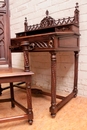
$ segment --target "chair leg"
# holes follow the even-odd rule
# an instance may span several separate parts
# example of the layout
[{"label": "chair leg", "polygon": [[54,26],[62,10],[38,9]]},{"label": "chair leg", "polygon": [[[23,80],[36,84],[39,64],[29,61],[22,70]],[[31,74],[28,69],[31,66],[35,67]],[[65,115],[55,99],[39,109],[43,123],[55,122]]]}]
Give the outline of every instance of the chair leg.
[{"label": "chair leg", "polygon": [[15,107],[14,98],[14,92],[13,83],[10,83],[10,89],[11,101],[11,107],[14,108]]},{"label": "chair leg", "polygon": [[27,101],[28,113],[28,121],[31,126],[33,122],[33,118],[32,105],[32,100],[31,96],[32,98],[31,93],[31,87],[30,83],[26,83],[26,89],[27,97]]}]

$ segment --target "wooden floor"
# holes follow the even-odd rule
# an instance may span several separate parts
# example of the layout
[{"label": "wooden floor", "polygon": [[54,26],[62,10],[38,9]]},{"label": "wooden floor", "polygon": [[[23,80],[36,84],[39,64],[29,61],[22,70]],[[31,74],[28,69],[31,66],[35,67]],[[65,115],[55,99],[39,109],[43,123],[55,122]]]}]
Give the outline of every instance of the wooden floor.
[{"label": "wooden floor", "polygon": [[[32,99],[33,103],[34,120],[32,125],[29,125],[27,121],[27,120],[16,121],[7,123],[0,123],[0,130],[87,130],[87,98],[82,97],[78,97],[73,99],[57,113],[56,117],[54,118],[51,117],[49,111],[50,101],[50,97],[43,96],[37,95],[33,95]],[[23,113],[17,106],[13,109],[11,109],[10,104],[11,103],[1,103],[0,106],[0,117],[4,117],[3,116],[7,117],[9,115],[14,115]],[[25,91],[17,88],[15,88],[15,95],[17,99],[25,105],[26,105],[26,95]],[[8,90],[4,91],[3,90],[3,94],[0,98],[6,97],[10,95],[9,94]]]}]

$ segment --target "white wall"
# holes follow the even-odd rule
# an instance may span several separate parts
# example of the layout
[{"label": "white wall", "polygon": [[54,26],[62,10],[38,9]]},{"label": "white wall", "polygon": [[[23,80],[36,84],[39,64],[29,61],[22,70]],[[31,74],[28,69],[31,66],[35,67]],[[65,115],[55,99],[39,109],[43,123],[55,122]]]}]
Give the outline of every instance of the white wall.
[{"label": "white wall", "polygon": [[[11,37],[15,37],[15,33],[17,33],[23,31],[24,31],[24,20],[26,16],[29,24],[36,24],[40,22],[45,16],[45,11],[48,9],[50,13],[51,16],[56,19],[70,16],[74,16],[75,4],[77,2],[79,3],[80,17],[80,35],[81,33],[80,40],[80,47],[79,60],[78,79],[78,95],[87,96],[87,0],[42,0],[10,0],[10,9],[11,15],[10,19],[11,31]],[[73,81],[73,53],[71,52],[65,52],[67,53],[62,52],[61,53],[57,53],[57,92],[68,92],[72,91]],[[34,73],[35,73],[33,77],[33,84],[34,84],[43,88],[50,90],[50,54],[48,53],[32,53],[30,54],[31,64],[31,68]],[[23,59],[22,54],[13,54],[13,66],[19,66],[23,67]],[[15,62],[16,60],[16,64]]]}]

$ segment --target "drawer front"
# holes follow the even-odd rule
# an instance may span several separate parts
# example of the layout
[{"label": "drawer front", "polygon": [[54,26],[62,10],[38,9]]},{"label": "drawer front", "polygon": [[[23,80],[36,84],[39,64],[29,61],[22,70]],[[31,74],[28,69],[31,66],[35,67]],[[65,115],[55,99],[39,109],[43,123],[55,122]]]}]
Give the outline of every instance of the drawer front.
[{"label": "drawer front", "polygon": [[64,38],[59,38],[59,42],[58,46],[59,48],[62,47],[66,48],[66,47],[70,48],[74,47],[78,47],[78,38],[74,37],[70,38],[71,37],[66,37]]}]

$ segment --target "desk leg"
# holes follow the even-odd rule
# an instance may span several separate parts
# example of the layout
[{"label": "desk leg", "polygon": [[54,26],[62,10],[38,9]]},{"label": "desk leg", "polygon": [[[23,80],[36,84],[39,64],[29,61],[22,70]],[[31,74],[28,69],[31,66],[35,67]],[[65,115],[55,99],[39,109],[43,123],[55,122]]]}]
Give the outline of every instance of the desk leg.
[{"label": "desk leg", "polygon": [[78,52],[74,52],[74,60],[75,58],[74,65],[74,87],[73,91],[75,94],[75,98],[77,95],[77,90],[78,92],[77,87],[78,75]]},{"label": "desk leg", "polygon": [[50,110],[52,117],[55,117],[56,113],[56,52],[51,52],[51,105]]}]

